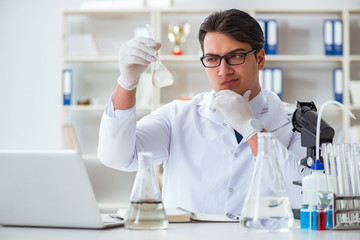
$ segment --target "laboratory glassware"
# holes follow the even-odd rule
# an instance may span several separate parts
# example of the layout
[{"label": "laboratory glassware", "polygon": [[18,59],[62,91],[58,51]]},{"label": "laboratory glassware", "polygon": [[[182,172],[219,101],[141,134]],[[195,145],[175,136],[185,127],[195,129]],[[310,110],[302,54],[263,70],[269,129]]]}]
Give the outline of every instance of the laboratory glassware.
[{"label": "laboratory glassware", "polygon": [[300,211],[300,225],[301,229],[310,229],[310,214],[309,205],[307,204],[302,204],[302,207]]},{"label": "laboratory glassware", "polygon": [[[159,56],[156,57],[156,63],[155,61],[152,65],[152,82],[154,87],[160,88],[169,86],[174,84],[174,79],[171,73],[170,72],[162,63]],[[148,33],[148,37],[154,39],[152,28],[148,23],[146,26]]]},{"label": "laboratory glassware", "polygon": [[167,228],[168,224],[168,219],[163,204],[160,189],[153,169],[152,154],[149,152],[138,152],[138,169],[132,190],[130,200],[130,205],[127,211],[125,219],[125,228],[130,229],[139,229],[158,230]]},{"label": "laboratory glassware", "polygon": [[251,182],[249,188],[242,211],[240,221],[241,225],[250,230],[277,231],[287,231],[294,225],[294,219],[286,189],[275,151],[276,140],[272,133],[258,133],[258,150]]}]

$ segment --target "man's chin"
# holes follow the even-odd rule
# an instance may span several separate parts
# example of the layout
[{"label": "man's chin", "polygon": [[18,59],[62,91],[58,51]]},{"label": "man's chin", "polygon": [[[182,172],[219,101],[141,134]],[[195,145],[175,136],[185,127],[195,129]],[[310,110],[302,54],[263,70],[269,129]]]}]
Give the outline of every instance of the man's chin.
[{"label": "man's chin", "polygon": [[245,91],[240,90],[236,88],[230,86],[228,87],[223,87],[221,88],[217,91],[216,92],[223,90],[230,90],[235,92],[241,95],[242,95],[246,92]]}]

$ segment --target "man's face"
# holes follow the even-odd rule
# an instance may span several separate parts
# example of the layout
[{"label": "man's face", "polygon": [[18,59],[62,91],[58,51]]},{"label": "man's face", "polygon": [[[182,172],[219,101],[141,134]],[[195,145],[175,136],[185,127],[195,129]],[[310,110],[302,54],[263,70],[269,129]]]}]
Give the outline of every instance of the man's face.
[{"label": "man's face", "polygon": [[[265,54],[263,49],[259,53],[249,54],[251,55],[246,56],[244,64],[231,66],[222,58],[220,66],[213,68],[206,68],[206,72],[213,89],[217,92],[224,89],[228,89],[243,95],[247,90],[251,90],[250,100],[260,92],[259,75],[259,71],[264,67],[265,59]],[[223,56],[236,50],[236,53],[244,53],[252,51],[250,44],[240,42],[221,33],[213,32],[208,32],[205,36],[203,45],[204,49],[204,56],[211,55],[216,55]],[[257,55],[257,58],[254,56]]]}]

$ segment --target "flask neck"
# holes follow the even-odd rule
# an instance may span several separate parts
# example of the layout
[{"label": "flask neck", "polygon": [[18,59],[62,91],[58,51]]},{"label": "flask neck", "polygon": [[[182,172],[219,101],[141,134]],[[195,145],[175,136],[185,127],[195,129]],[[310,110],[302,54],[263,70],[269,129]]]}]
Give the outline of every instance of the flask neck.
[{"label": "flask neck", "polygon": [[263,156],[272,153],[275,146],[275,138],[273,134],[269,133],[258,133],[258,156]]},{"label": "flask neck", "polygon": [[143,152],[138,154],[138,170],[151,170],[153,167],[152,154],[149,152]]}]

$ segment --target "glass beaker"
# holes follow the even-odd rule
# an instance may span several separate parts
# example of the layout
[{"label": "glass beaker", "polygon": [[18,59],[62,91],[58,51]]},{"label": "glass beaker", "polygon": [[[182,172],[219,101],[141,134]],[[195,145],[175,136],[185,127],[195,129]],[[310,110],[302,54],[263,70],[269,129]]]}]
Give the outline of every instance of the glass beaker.
[{"label": "glass beaker", "polygon": [[138,152],[138,169],[132,190],[130,200],[130,204],[125,219],[125,228],[130,229],[146,229],[150,230],[165,229],[168,225],[168,219],[163,204],[160,190],[155,175],[153,168],[152,155],[150,152]]},{"label": "glass beaker", "polygon": [[272,133],[258,133],[258,150],[254,169],[247,196],[245,200],[240,219],[240,223],[246,228],[250,230],[281,231],[289,230],[294,225],[294,219],[292,211],[281,172],[278,163],[275,150],[276,139]]}]

